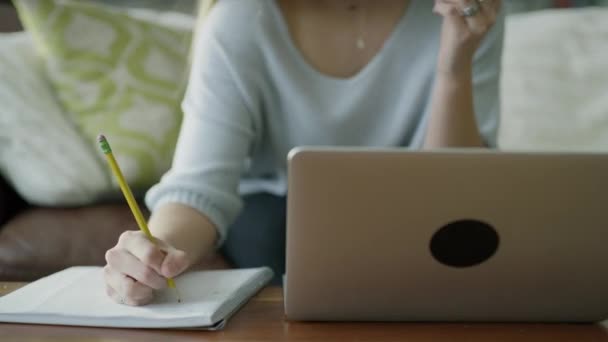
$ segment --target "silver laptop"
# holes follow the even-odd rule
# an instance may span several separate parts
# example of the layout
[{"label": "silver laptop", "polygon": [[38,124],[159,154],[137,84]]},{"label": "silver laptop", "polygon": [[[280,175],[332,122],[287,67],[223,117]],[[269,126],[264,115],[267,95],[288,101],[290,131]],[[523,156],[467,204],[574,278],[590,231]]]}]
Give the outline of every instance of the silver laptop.
[{"label": "silver laptop", "polygon": [[500,321],[595,322],[608,318],[608,154],[514,153],[479,150],[417,152],[400,149],[374,150],[343,148],[297,148],[289,154],[289,173],[285,307],[287,318],[292,320],[385,321]]}]

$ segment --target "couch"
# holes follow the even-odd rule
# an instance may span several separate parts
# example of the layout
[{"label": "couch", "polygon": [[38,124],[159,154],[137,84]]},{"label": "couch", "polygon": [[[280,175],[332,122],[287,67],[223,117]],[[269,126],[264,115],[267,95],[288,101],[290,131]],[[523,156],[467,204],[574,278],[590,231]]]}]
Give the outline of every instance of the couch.
[{"label": "couch", "polygon": [[[105,251],[113,246],[122,232],[128,229],[138,229],[127,204],[121,199],[86,206],[61,208],[31,205],[21,198],[5,179],[0,176],[0,281],[31,281],[73,265],[104,265]],[[0,6],[0,32],[13,32],[22,30],[16,11],[10,4],[3,2]],[[214,269],[231,267],[219,254],[200,262],[196,267]],[[11,80],[1,80],[6,82]]]},{"label": "couch", "polygon": [[[505,49],[502,91],[503,113],[499,143],[502,149],[527,150],[583,150],[608,151],[608,102],[602,98],[608,88],[608,74],[599,70],[608,70],[608,55],[597,39],[604,39],[604,47],[608,47],[603,23],[608,19],[608,12],[600,9],[596,11],[565,13],[547,12],[532,18],[527,14],[511,20],[511,30],[505,42]],[[5,180],[0,178],[0,281],[30,281],[72,265],[103,265],[105,251],[114,245],[120,233],[126,229],[137,229],[128,207],[121,198],[83,206],[61,208],[32,205],[23,200]],[[8,5],[0,5],[0,33],[21,30],[15,11]],[[218,254],[196,266],[202,268],[230,268],[229,263]],[[577,94],[577,100],[567,96],[567,102],[561,102],[560,94]],[[572,30],[582,21],[588,26],[585,30]]]}]

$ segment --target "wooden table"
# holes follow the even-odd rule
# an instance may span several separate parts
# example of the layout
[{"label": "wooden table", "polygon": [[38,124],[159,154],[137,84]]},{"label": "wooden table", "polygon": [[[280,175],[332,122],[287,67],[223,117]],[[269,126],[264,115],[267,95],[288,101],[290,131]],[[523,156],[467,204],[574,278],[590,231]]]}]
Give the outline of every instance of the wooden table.
[{"label": "wooden table", "polygon": [[[250,301],[227,325],[225,330],[216,332],[88,328],[53,326],[8,324],[0,324],[0,341],[80,341],[86,338],[87,342],[100,341],[245,341],[429,341],[495,341],[515,341],[519,342],[532,341],[608,341],[608,321],[598,325],[584,324],[444,324],[396,323],[310,323],[290,322],[284,321],[282,292],[280,288],[267,288]],[[20,287],[24,283],[0,283],[0,296]]]}]

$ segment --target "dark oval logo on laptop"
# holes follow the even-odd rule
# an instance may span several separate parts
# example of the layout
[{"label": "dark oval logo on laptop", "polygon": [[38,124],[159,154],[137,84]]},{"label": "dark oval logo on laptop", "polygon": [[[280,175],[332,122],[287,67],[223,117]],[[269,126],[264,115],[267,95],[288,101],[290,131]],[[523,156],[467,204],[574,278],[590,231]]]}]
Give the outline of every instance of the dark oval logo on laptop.
[{"label": "dark oval logo on laptop", "polygon": [[470,267],[481,263],[487,260],[494,255],[498,248],[499,242],[499,237],[495,229],[488,224],[477,220],[467,219],[452,222],[440,228],[433,236],[430,243],[430,249],[433,256],[436,260],[443,264],[454,267]]}]

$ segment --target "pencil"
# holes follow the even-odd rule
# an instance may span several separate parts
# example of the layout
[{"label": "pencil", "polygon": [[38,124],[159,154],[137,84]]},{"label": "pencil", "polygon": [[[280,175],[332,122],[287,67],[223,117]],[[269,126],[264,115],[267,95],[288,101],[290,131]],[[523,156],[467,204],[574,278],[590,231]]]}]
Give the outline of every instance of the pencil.
[{"label": "pencil", "polygon": [[[121,190],[141,231],[143,231],[149,240],[156,245],[157,245],[156,239],[152,235],[147,225],[143,215],[136,201],[135,200],[131,190],[126,181],[114,157],[109,143],[103,134],[98,135],[98,141],[112,172],[116,178],[119,184]],[[169,288],[175,289],[178,302],[182,302],[180,296],[174,281],[172,278],[167,278],[167,284]]]}]

